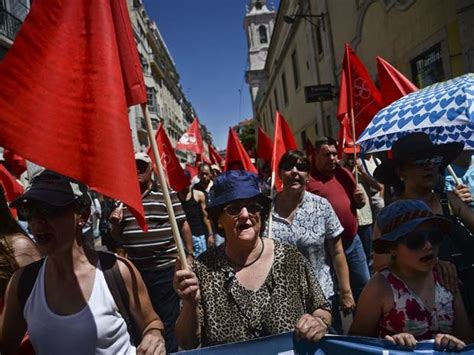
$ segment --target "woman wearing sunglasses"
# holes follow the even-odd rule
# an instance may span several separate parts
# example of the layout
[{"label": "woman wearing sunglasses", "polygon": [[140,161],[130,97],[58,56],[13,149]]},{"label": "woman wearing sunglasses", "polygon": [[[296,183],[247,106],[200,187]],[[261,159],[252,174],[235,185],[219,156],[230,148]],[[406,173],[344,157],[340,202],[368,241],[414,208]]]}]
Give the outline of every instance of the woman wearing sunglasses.
[{"label": "woman wearing sunglasses", "polygon": [[[301,151],[293,150],[283,155],[279,163],[279,175],[284,188],[275,196],[272,214],[272,222],[271,237],[280,242],[296,246],[301,253],[308,259],[327,299],[332,303],[333,328],[338,333],[342,333],[342,327],[339,312],[339,304],[345,314],[352,312],[355,307],[349,280],[349,272],[340,236],[343,230],[340,222],[331,205],[326,199],[306,191],[306,185],[308,180],[310,168],[309,160]],[[330,271],[331,267],[334,268],[341,292],[339,302],[336,298],[334,286]],[[326,257],[326,247],[330,257]],[[268,227],[265,234],[269,234]]]},{"label": "woman wearing sunglasses", "polygon": [[174,285],[183,302],[181,312],[176,324],[176,336],[181,347],[185,349],[242,341],[295,329],[296,337],[316,341],[325,335],[331,320],[328,304],[307,260],[293,247],[261,236],[262,228],[268,215],[271,201],[260,192],[256,175],[242,171],[228,171],[215,179],[208,211],[210,217],[225,238],[225,243],[216,248],[212,248],[203,253],[188,270],[176,270]]},{"label": "woman wearing sunglasses", "polygon": [[[101,261],[110,260],[111,254],[99,254],[83,242],[82,227],[89,217],[91,202],[86,186],[79,182],[51,171],[46,170],[35,177],[27,190],[12,203],[18,210],[19,217],[27,222],[41,253],[47,257],[15,272],[8,286],[4,312],[1,325],[0,350],[3,355],[16,354],[19,344],[27,330],[36,354],[164,354],[163,324],[154,311],[140,274],[132,264],[124,259],[113,258],[115,271],[114,277],[123,280],[112,284],[120,290],[116,293],[110,286],[106,265]],[[132,340],[129,330],[132,323],[136,337]],[[128,306],[128,312],[123,312],[127,306],[120,308],[119,299]],[[131,343],[134,339],[139,343],[137,348]],[[123,298],[122,291],[129,297]]]},{"label": "woman wearing sunglasses", "polygon": [[434,214],[424,202],[419,200],[403,200],[392,203],[380,212],[377,222],[382,234],[374,243],[374,253],[389,253],[391,260],[388,267],[377,273],[365,287],[358,302],[356,314],[349,334],[361,336],[382,337],[400,346],[414,347],[417,340],[434,339],[436,346],[445,350],[461,350],[469,342],[473,341],[473,333],[459,291],[452,292],[443,286],[434,268],[438,255],[440,244],[451,228],[449,220]]}]

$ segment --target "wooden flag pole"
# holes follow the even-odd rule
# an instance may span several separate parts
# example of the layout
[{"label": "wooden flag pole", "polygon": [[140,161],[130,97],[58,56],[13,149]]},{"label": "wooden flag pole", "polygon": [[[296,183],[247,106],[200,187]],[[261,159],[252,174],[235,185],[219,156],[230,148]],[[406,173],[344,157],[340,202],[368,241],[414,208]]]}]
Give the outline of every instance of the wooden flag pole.
[{"label": "wooden flag pole", "polygon": [[272,219],[273,221],[272,215],[274,191],[275,177],[275,173],[272,168],[271,181],[270,192],[270,196],[272,200],[272,203],[270,208],[270,212],[268,220],[268,236],[266,236],[270,239],[272,239]]},{"label": "wooden flag pole", "polygon": [[[352,106],[350,112],[351,118],[351,125],[353,144],[354,166],[357,167],[357,162],[356,143],[355,125],[354,112]],[[359,182],[358,179],[358,174],[356,169],[356,172],[354,176],[355,177],[356,187],[357,187]]]},{"label": "wooden flag pole", "polygon": [[161,186],[173,234],[181,264],[182,269],[187,269],[188,266],[185,252],[182,240],[180,234],[172,204],[168,186],[161,162],[161,158],[158,149],[155,138],[155,134],[146,104],[142,104],[141,106],[143,114],[145,118],[146,125],[148,136],[154,157],[154,161],[158,171],[158,176]]},{"label": "wooden flag pole", "polygon": [[453,178],[455,182],[456,186],[458,186],[462,184],[462,182],[461,182],[452,168],[450,164],[447,167],[447,169],[450,174]]}]

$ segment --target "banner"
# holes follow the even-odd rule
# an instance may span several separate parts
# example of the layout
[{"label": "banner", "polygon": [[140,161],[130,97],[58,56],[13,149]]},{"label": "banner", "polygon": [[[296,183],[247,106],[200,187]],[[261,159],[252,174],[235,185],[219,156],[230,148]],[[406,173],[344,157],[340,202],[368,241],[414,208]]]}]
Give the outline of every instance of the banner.
[{"label": "banner", "polygon": [[[404,349],[382,339],[359,337],[326,335],[319,343],[299,342],[294,341],[293,336],[293,331],[280,334],[256,339],[250,341],[234,343],[205,348],[179,352],[174,354],[199,355],[249,355],[253,354],[264,355],[284,355],[301,354],[310,355],[314,354],[319,355],[331,355],[335,354],[348,355],[364,355],[369,354],[392,355],[415,354],[446,354],[446,352],[438,351],[434,350],[434,341],[432,340],[418,342],[416,348],[413,350]],[[474,353],[474,344],[470,344],[461,352],[455,353],[465,355]]]}]

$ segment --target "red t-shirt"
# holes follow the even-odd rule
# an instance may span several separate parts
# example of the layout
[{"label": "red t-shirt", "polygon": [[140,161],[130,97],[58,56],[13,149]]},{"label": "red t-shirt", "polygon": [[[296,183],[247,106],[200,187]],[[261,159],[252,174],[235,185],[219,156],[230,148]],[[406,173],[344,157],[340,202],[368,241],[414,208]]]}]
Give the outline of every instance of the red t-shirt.
[{"label": "red t-shirt", "polygon": [[355,180],[351,172],[344,168],[337,166],[334,175],[331,177],[324,176],[316,171],[312,175],[309,179],[307,187],[307,191],[326,198],[331,204],[344,229],[342,236],[343,240],[350,242],[357,235],[358,225],[356,211],[353,200],[353,195],[356,187]]}]

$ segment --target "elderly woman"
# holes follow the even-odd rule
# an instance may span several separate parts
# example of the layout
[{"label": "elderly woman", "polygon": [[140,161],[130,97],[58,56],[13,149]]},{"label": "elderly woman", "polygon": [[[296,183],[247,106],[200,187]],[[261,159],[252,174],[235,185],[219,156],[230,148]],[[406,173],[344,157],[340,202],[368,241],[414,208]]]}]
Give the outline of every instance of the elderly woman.
[{"label": "elderly woman", "polygon": [[[130,262],[107,253],[99,254],[83,242],[82,227],[89,217],[91,201],[86,186],[77,181],[47,170],[35,177],[26,192],[11,204],[17,207],[20,218],[27,220],[40,252],[47,257],[15,272],[7,288],[0,341],[2,355],[15,354],[27,329],[36,354],[164,354],[163,325],[153,309],[140,274]],[[110,269],[114,280],[122,280],[111,283]],[[133,340],[140,344],[135,348]],[[112,289],[112,285],[120,290]]]},{"label": "elderly woman", "polygon": [[314,341],[321,339],[326,333],[331,320],[328,304],[308,262],[294,247],[261,237],[262,226],[269,213],[270,201],[260,192],[256,175],[242,171],[229,171],[216,178],[211,196],[211,201],[208,210],[210,216],[225,237],[225,243],[202,254],[195,262],[192,268],[176,271],[174,285],[183,302],[181,312],[176,324],[176,334],[180,346],[186,349],[242,341],[295,329],[296,337]]},{"label": "elderly woman", "polygon": [[[308,259],[327,299],[331,301],[332,306],[333,326],[338,333],[343,332],[339,312],[339,304],[345,313],[350,313],[355,307],[349,280],[349,272],[340,236],[343,230],[341,224],[330,203],[324,198],[305,191],[309,176],[310,166],[308,158],[300,151],[292,150],[283,155],[279,163],[279,175],[284,187],[275,197],[272,215],[273,219],[271,233],[271,237],[281,242],[296,246],[301,253]],[[340,291],[340,299],[336,300],[334,283],[330,272],[331,266],[335,269]],[[267,227],[266,235],[270,234]],[[326,249],[329,254],[330,258],[326,254]]]},{"label": "elderly woman", "polygon": [[[474,284],[472,280],[474,276],[474,239],[471,234],[474,230],[474,212],[458,196],[462,195],[465,187],[460,185],[455,192],[439,193],[434,190],[439,182],[440,174],[450,162],[454,160],[461,152],[464,144],[458,143],[451,143],[440,145],[434,145],[428,135],[419,132],[410,134],[399,139],[392,147],[393,160],[384,161],[374,172],[374,177],[383,184],[395,187],[399,193],[397,200],[418,199],[424,201],[436,215],[443,215],[452,221],[449,237],[445,239],[440,249],[439,258],[445,262],[438,262],[437,267],[441,273],[443,281],[452,291],[456,288],[457,279],[454,272],[449,272],[451,264],[445,261],[449,261],[456,266],[459,278],[462,282],[461,290],[466,308],[474,325]],[[374,254],[374,271],[376,271],[388,266],[390,262],[390,256],[386,254]],[[380,235],[380,226],[376,223],[373,239],[376,240]]]}]

